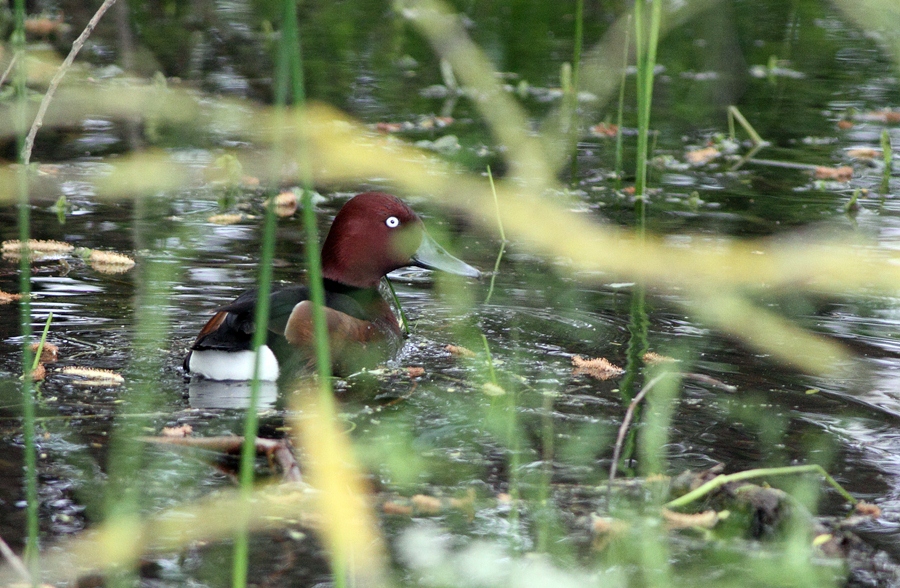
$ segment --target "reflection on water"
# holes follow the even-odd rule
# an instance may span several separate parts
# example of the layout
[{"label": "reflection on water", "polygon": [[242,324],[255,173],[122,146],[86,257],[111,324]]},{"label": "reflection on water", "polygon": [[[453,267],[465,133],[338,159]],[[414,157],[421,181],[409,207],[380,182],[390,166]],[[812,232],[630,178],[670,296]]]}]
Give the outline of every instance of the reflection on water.
[{"label": "reflection on water", "polygon": [[[250,382],[224,381],[216,381],[196,376],[191,378],[188,384],[188,397],[190,407],[198,409],[245,409],[250,406],[251,392]],[[262,380],[259,384],[257,410],[266,410],[274,407],[278,397],[278,385],[274,382]]]}]

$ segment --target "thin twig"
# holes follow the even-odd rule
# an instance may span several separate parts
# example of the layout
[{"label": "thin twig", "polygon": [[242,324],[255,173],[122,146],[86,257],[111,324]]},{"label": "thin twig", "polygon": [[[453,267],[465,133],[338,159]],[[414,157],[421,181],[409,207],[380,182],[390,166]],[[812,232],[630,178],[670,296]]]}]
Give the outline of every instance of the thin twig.
[{"label": "thin twig", "polygon": [[12,550],[2,537],[0,537],[0,553],[3,557],[10,565],[22,578],[26,582],[30,584],[32,583],[31,575],[24,563]]},{"label": "thin twig", "polygon": [[[728,106],[728,112],[729,116],[734,118],[745,130],[751,138],[752,141],[757,145],[766,144],[766,142],[740,112],[735,106]],[[731,126],[733,129],[733,123]]]},{"label": "thin twig", "polygon": [[58,69],[51,81],[46,92],[43,97],[36,116],[27,136],[22,154],[22,161],[25,165],[29,164],[36,134],[42,125],[46,111],[60,82],[71,66],[75,58],[107,9],[113,5],[116,0],[105,0],[79,36],[73,43],[70,52]]},{"label": "thin twig", "polygon": [[11,72],[18,58],[18,53],[14,53],[12,58],[7,68],[0,77],[0,87],[7,78]]},{"label": "thin twig", "polygon": [[52,310],[48,315],[38,346],[36,350],[32,366],[32,372],[36,370],[41,358],[46,341],[46,339],[53,315]]},{"label": "thin twig", "polygon": [[737,387],[726,383],[705,374],[689,372],[682,372],[681,377],[692,380],[732,393],[739,391]]},{"label": "thin twig", "polygon": [[610,469],[609,480],[610,487],[616,475],[618,462],[620,457],[625,436],[630,425],[637,406],[657,383],[669,374],[669,371],[656,376],[648,382],[638,394],[634,397],[630,403],[618,432],[612,462]]}]

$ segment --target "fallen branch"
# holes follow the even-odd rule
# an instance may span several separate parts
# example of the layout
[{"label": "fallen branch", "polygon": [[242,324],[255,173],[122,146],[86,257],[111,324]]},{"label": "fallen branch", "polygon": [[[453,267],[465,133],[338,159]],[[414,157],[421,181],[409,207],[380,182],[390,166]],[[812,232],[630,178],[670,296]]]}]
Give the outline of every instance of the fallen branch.
[{"label": "fallen branch", "polygon": [[3,84],[15,65],[18,58],[18,53],[14,53],[6,69],[0,77],[0,87]]},{"label": "fallen branch", "polygon": [[26,138],[21,157],[23,164],[28,165],[30,161],[36,135],[42,124],[47,109],[59,84],[71,66],[75,58],[107,9],[113,5],[116,0],[105,0],[96,12],[78,38],[73,42],[71,50],[51,80],[47,90],[42,99],[37,114]]},{"label": "fallen branch", "polygon": [[651,379],[633,399],[630,403],[618,432],[608,480],[611,489],[611,485],[616,475],[618,462],[620,457],[625,436],[633,418],[637,406],[657,383],[669,374],[669,372],[665,372]]},{"label": "fallen branch", "polygon": [[666,508],[672,509],[684,506],[707,495],[711,492],[729,483],[768,476],[791,475],[805,473],[819,473],[846,501],[855,506],[858,501],[833,479],[820,465],[814,464],[804,465],[753,469],[726,475],[719,475],[690,492],[665,504]]}]

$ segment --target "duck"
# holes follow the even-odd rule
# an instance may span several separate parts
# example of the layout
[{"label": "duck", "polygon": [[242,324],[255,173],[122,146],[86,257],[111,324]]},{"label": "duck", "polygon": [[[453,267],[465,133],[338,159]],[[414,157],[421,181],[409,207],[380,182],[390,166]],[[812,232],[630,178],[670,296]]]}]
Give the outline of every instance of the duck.
[{"label": "duck", "polygon": [[[321,251],[321,263],[325,297],[325,314],[334,374],[343,375],[377,364],[399,351],[403,340],[401,328],[392,308],[380,291],[381,282],[389,272],[403,267],[415,266],[477,279],[481,277],[481,271],[450,254],[427,233],[420,217],[402,200],[388,193],[374,191],[358,194],[345,203],[334,219]],[[183,364],[186,373],[210,380],[246,381],[253,379],[254,359],[252,348],[257,291],[251,289],[217,310],[200,331],[189,350]],[[276,381],[285,372],[294,373],[314,367],[315,355],[311,302],[307,285],[293,284],[271,290],[267,342],[260,350],[259,380]]]}]

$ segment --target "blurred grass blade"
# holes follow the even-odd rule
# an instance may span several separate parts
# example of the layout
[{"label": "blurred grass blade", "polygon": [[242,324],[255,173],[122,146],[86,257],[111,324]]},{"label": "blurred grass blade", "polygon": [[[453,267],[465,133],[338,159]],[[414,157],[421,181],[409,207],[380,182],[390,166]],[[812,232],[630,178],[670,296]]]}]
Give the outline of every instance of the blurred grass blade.
[{"label": "blurred grass blade", "polygon": [[693,301],[687,305],[697,319],[739,339],[752,349],[770,355],[776,360],[813,374],[832,375],[847,367],[851,358],[847,350],[837,342],[811,333],[781,317],[754,306],[740,296],[727,294],[704,294],[694,293]]},{"label": "blurred grass blade", "polygon": [[[312,511],[310,493],[293,485],[280,485],[254,493],[249,503],[243,499],[237,489],[212,493],[197,502],[162,511],[149,518],[119,517],[99,524],[73,538],[60,540],[42,560],[42,580],[50,583],[71,582],[73,574],[133,565],[143,554],[178,551],[200,542],[216,541],[234,534],[246,519],[251,530],[277,529],[298,524],[314,527],[315,519],[308,514]],[[7,586],[19,581],[18,573],[10,567],[0,567],[0,585]]]},{"label": "blurred grass blade", "polygon": [[301,415],[294,422],[294,430],[298,432],[297,445],[303,447],[306,457],[304,473],[306,479],[317,491],[313,502],[320,519],[320,534],[334,562],[352,562],[352,570],[348,569],[350,585],[377,586],[385,584],[387,577],[385,562],[386,551],[369,499],[369,490],[363,482],[363,476],[357,465],[349,440],[337,427],[333,406],[320,400],[326,395],[310,386],[304,386],[299,392],[295,415]]},{"label": "blurred grass blade", "polygon": [[[33,360],[31,346],[32,331],[31,278],[31,257],[27,249],[19,260],[19,293],[21,297],[19,318],[22,341],[22,384],[21,393],[23,406],[24,472],[26,511],[26,537],[25,562],[29,569],[32,585],[36,586],[40,579],[39,556],[39,510],[35,416],[34,384],[31,376]],[[10,121],[14,126],[17,145],[17,153],[21,156],[25,142],[27,96],[25,63],[26,59],[24,22],[25,14],[25,0],[16,0],[14,10],[14,28],[12,44],[16,57],[16,64],[13,82],[16,96],[12,107],[15,113]],[[27,244],[30,237],[30,206],[28,169],[21,160],[14,186],[17,192],[17,220],[20,243]]]},{"label": "blurred grass blade", "polygon": [[872,36],[877,38],[888,50],[892,55],[895,68],[900,74],[900,4],[895,0],[837,0],[836,4],[850,19],[854,20],[861,29],[873,32]]},{"label": "blurred grass blade", "polygon": [[412,21],[433,46],[438,54],[450,63],[455,74],[467,88],[476,106],[490,127],[499,144],[505,147],[511,176],[528,181],[537,190],[552,184],[554,175],[543,153],[543,146],[528,130],[530,126],[525,112],[502,87],[494,74],[493,68],[483,52],[469,39],[457,16],[451,13],[447,5],[437,0],[403,0],[396,3],[402,7],[404,15]]}]

